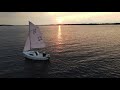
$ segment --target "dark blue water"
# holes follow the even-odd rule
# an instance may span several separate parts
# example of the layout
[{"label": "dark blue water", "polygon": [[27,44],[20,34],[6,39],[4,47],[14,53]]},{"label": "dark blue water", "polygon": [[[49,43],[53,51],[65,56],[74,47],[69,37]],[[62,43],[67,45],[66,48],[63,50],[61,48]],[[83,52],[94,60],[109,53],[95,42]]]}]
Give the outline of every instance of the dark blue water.
[{"label": "dark blue water", "polygon": [[0,78],[120,78],[120,26],[118,25],[87,25],[71,25],[73,26],[67,25],[69,26],[40,26],[43,37],[47,46],[44,50],[49,53],[50,53],[51,57],[50,61],[45,62],[37,61],[38,62],[34,61],[25,60],[23,56],[22,57],[22,52],[27,36],[28,30],[28,26],[0,26]]}]

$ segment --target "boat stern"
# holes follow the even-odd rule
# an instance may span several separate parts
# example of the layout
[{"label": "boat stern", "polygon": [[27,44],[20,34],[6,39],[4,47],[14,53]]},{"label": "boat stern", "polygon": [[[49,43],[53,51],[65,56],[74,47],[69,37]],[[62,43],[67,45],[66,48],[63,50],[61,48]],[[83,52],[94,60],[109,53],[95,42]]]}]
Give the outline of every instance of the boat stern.
[{"label": "boat stern", "polygon": [[50,57],[50,54],[47,54],[46,57]]}]

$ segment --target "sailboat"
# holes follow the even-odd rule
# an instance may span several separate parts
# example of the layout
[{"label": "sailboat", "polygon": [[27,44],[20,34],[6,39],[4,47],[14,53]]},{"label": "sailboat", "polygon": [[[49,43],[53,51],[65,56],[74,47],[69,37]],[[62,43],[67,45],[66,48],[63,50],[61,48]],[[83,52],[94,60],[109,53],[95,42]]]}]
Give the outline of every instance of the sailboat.
[{"label": "sailboat", "polygon": [[23,50],[23,54],[26,59],[37,60],[49,60],[50,58],[50,54],[46,54],[45,52],[41,53],[37,50],[34,49],[38,49],[45,48],[46,47],[45,43],[42,37],[42,35],[40,31],[40,28],[32,23],[32,22],[29,21],[29,31],[27,39]]}]

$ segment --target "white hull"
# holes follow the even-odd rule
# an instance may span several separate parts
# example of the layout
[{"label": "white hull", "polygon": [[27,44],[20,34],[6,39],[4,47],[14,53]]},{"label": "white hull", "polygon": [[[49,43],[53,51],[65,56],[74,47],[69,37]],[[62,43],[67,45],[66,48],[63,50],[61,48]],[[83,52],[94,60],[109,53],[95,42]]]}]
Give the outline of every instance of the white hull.
[{"label": "white hull", "polygon": [[41,53],[37,52],[37,56],[35,52],[36,51],[24,51],[23,53],[25,58],[33,60],[49,60],[50,59],[50,55],[48,54],[46,54],[43,58],[43,53]]}]

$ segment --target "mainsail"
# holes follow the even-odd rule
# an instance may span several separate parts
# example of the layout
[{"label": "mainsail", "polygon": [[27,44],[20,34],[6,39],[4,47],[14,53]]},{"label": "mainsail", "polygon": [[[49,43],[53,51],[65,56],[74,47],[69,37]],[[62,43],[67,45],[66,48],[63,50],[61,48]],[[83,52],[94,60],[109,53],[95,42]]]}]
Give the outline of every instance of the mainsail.
[{"label": "mainsail", "polygon": [[30,50],[34,48],[44,48],[45,46],[45,44],[43,40],[42,35],[38,26],[35,26],[33,23],[29,22],[29,33],[25,44],[24,51],[26,51]]}]

